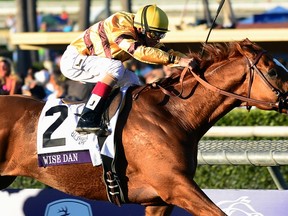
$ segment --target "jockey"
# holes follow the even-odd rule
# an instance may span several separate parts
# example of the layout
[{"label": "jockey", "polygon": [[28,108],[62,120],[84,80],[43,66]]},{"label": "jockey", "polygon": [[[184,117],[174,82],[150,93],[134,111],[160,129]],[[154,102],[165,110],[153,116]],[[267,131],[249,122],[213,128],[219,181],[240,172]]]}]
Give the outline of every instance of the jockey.
[{"label": "jockey", "polygon": [[61,59],[60,65],[63,75],[73,80],[84,82],[96,83],[91,95],[84,108],[75,130],[80,133],[98,133],[101,128],[100,123],[105,102],[114,86],[135,85],[139,85],[140,83],[137,75],[130,71],[124,68],[123,62],[129,59],[134,58],[144,63],[174,66],[191,67],[195,62],[181,53],[165,47],[160,41],[168,31],[168,18],[165,12],[155,5],[147,5],[138,10],[136,14],[125,12],[117,12],[104,20],[97,23],[91,26],[86,30],[67,47]]}]

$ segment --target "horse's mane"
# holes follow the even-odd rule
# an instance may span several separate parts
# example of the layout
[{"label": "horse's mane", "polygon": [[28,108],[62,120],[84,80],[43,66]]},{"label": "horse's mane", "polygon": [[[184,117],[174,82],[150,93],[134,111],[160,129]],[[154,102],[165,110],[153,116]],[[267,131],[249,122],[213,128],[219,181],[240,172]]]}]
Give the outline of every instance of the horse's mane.
[{"label": "horse's mane", "polygon": [[203,44],[204,54],[198,53],[194,53],[190,52],[187,56],[195,58],[198,62],[200,66],[200,70],[202,71],[213,64],[219,62],[233,58],[241,57],[242,55],[241,50],[243,50],[256,53],[258,51],[262,50],[262,48],[248,39],[241,41],[225,42],[219,43]]},{"label": "horse's mane", "polygon": [[[246,39],[242,41],[224,42],[218,43],[202,44],[203,46],[203,56],[202,53],[190,52],[187,55],[188,57],[196,59],[199,65],[198,71],[196,72],[200,73],[204,73],[208,67],[215,63],[243,56],[243,55],[240,50],[244,50],[255,54],[263,49],[259,46],[248,39]],[[166,86],[178,81],[182,69],[180,69],[173,74],[167,79],[162,80],[162,85]]]}]

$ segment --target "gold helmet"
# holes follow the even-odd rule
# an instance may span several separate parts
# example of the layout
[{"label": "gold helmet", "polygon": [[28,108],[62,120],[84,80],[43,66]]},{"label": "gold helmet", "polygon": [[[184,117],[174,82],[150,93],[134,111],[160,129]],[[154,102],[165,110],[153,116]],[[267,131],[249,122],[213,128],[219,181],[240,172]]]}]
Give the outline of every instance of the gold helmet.
[{"label": "gold helmet", "polygon": [[167,16],[165,12],[155,5],[146,5],[138,10],[135,16],[134,21],[134,26],[137,27],[141,27],[145,32],[154,31],[166,33],[168,30],[169,21]]}]

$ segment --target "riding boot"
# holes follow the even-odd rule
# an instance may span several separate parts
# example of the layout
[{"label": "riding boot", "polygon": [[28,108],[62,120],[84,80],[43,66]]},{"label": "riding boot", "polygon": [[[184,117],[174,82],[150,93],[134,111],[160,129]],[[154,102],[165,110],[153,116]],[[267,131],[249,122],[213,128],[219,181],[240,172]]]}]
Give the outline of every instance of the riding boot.
[{"label": "riding boot", "polygon": [[102,114],[104,110],[106,100],[108,97],[112,89],[112,87],[104,83],[100,82],[98,82],[95,86],[90,97],[83,110],[80,116],[80,118],[77,125],[76,130],[79,133],[85,134],[90,133],[94,133],[98,134],[102,129],[101,126],[101,122]]},{"label": "riding boot", "polygon": [[[101,130],[101,119],[105,103],[105,100],[99,96],[98,95],[94,95],[92,94],[88,102],[85,106],[82,112],[79,120],[77,124],[76,131],[79,133],[97,133],[97,131]],[[87,107],[88,103],[90,105],[97,104],[94,110]]]}]

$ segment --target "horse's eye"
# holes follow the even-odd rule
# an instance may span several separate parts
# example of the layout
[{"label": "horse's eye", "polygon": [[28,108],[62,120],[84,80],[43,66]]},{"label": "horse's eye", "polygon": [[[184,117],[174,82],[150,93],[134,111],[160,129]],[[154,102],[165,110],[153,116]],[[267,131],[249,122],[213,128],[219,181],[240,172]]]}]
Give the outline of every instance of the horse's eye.
[{"label": "horse's eye", "polygon": [[273,68],[268,71],[268,75],[272,78],[277,78],[278,75],[276,70]]}]

